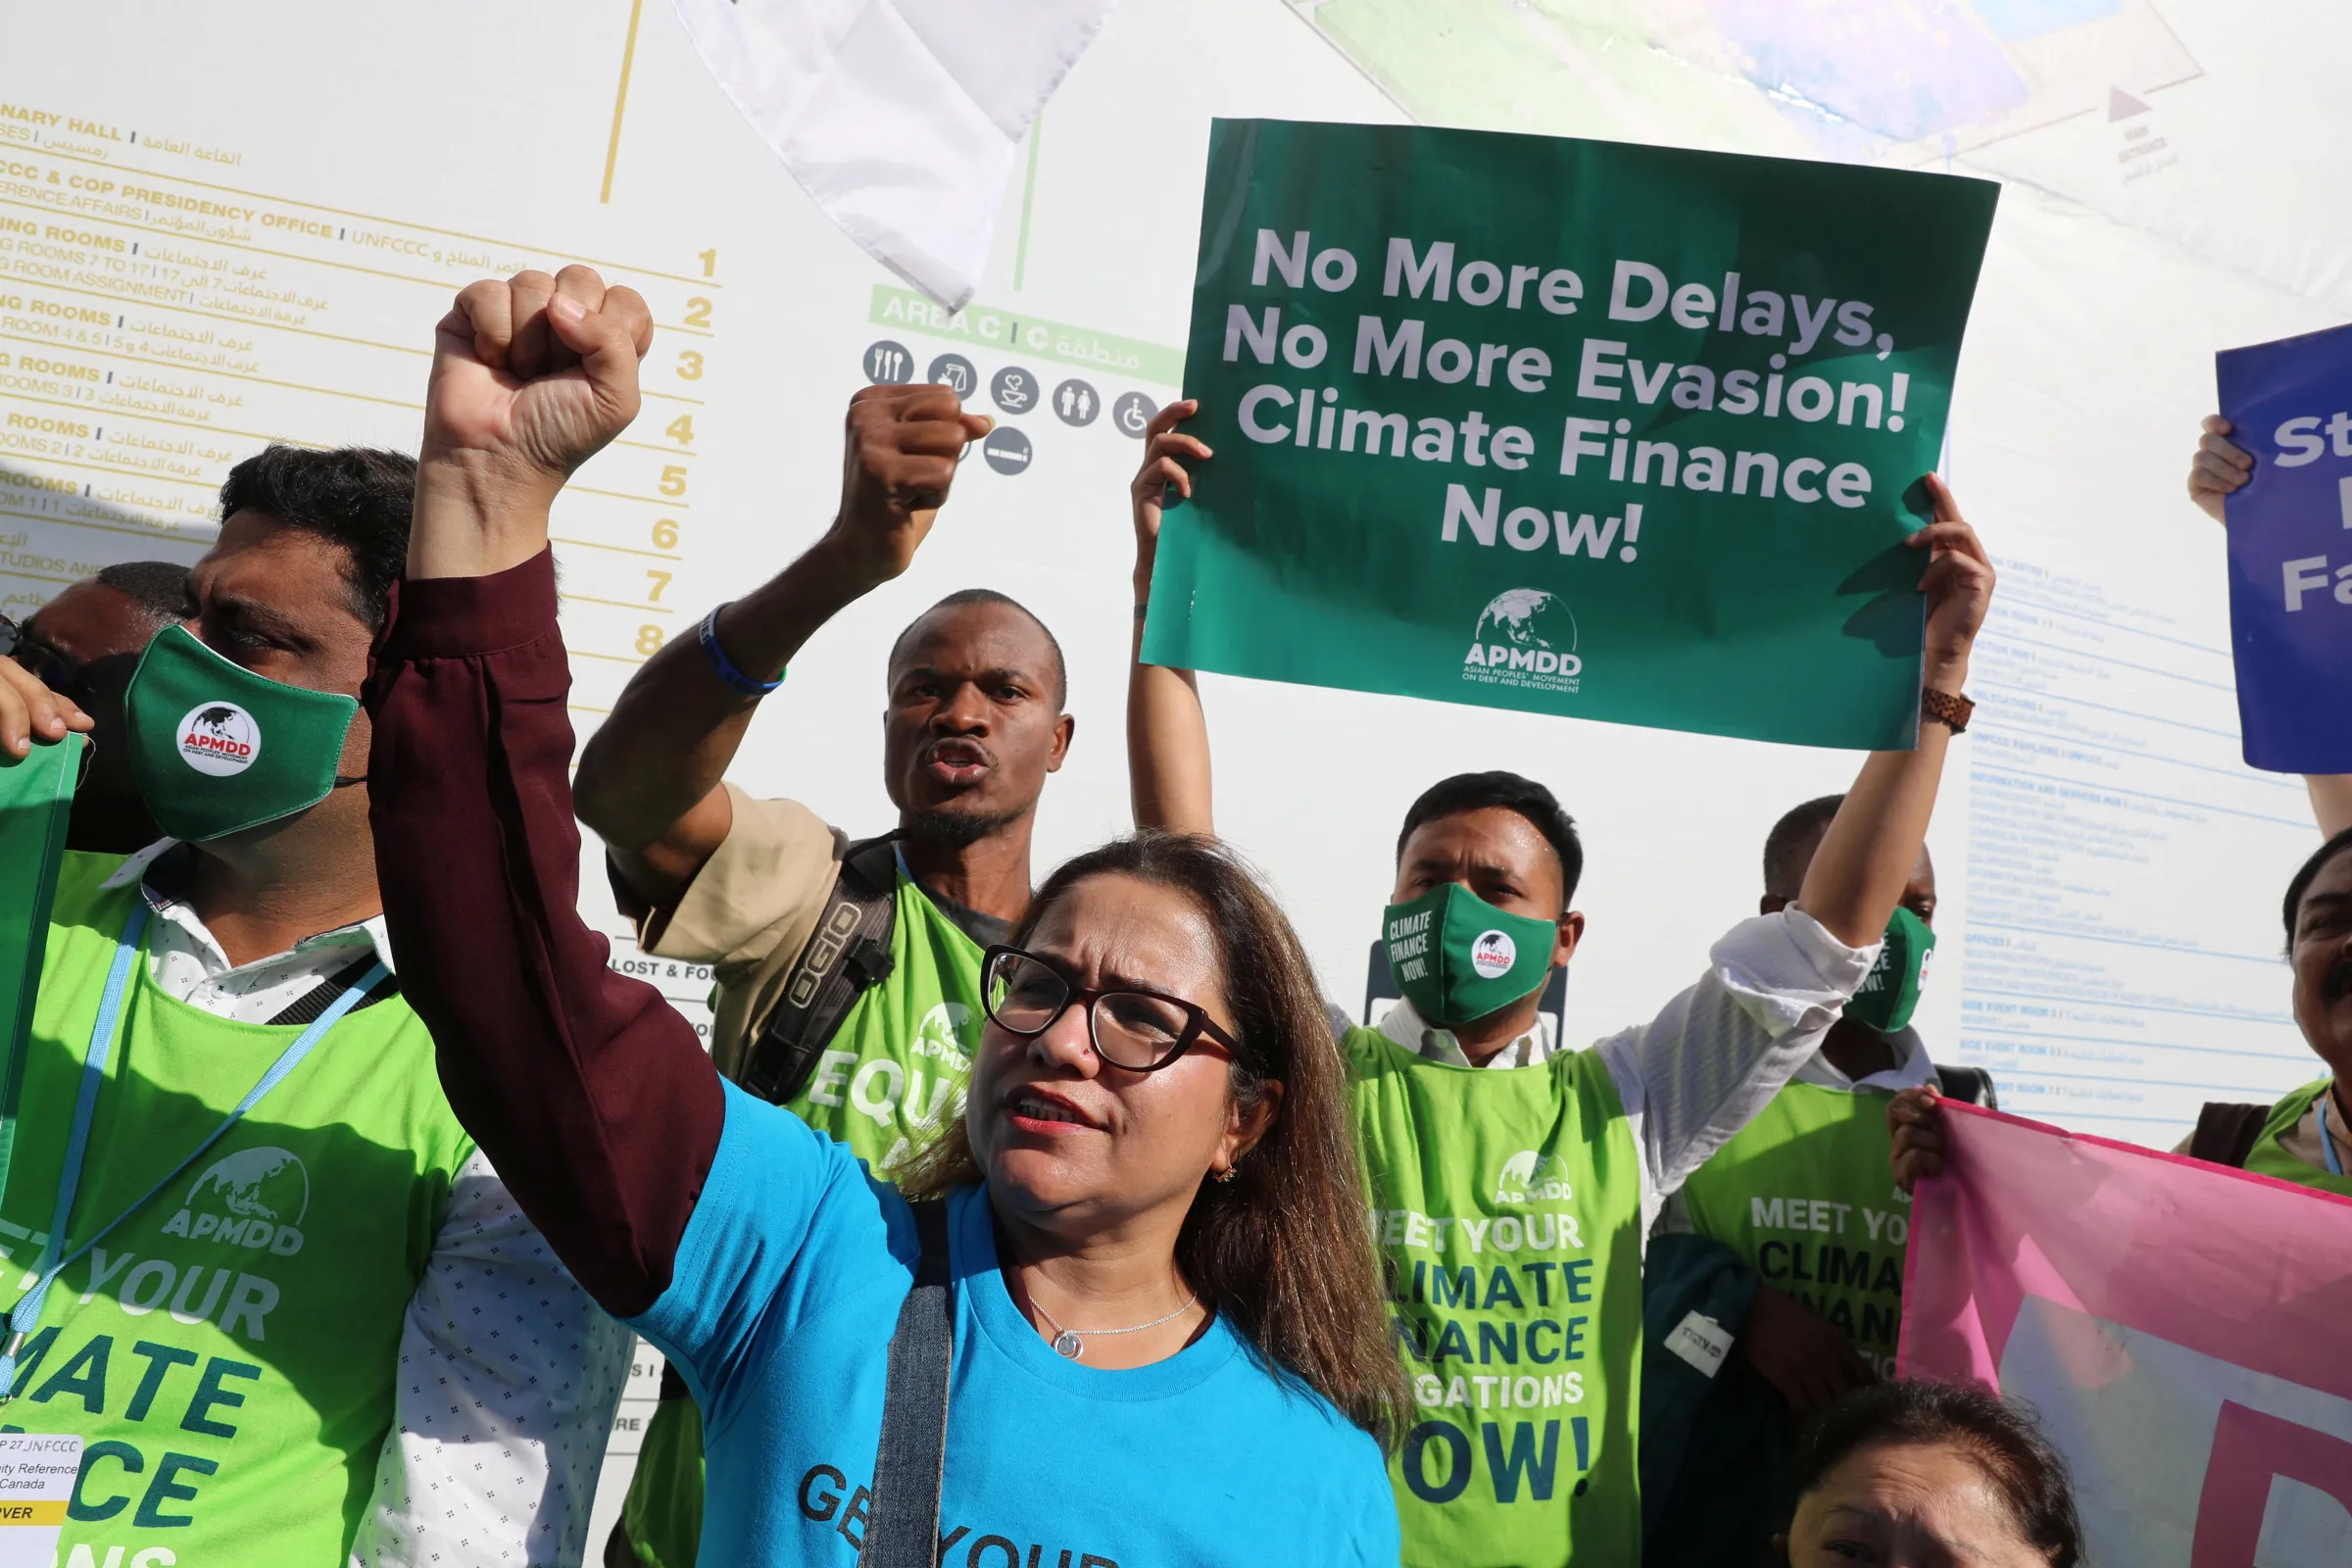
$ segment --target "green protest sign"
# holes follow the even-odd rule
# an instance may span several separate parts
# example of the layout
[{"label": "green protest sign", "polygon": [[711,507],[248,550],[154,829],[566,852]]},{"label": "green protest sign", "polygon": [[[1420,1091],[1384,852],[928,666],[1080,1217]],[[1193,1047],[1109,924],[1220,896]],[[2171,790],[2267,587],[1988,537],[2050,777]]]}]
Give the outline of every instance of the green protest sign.
[{"label": "green protest sign", "polygon": [[1158,664],[1745,737],[1848,748],[1902,748],[1916,740],[1924,561],[1899,544],[1927,515],[1917,479],[1936,465],[1964,327],[1998,190],[1989,182],[1939,175],[1603,142],[1417,127],[1220,120],[1213,128],[1185,386],[1202,410],[1186,427],[1213,447],[1189,503],[1168,513],[1155,568],[1143,657]]}]

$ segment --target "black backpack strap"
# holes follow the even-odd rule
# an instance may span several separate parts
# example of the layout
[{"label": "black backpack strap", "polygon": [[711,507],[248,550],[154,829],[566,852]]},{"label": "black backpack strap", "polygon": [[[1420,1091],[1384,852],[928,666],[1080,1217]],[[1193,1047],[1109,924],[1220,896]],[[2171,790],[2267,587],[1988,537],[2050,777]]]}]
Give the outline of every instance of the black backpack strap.
[{"label": "black backpack strap", "polygon": [[1998,1109],[1997,1096],[1990,1074],[1984,1068],[1938,1065],[1934,1068],[1939,1093],[1945,1098],[1990,1109]]},{"label": "black backpack strap", "polygon": [[755,1039],[739,1081],[746,1090],[775,1104],[789,1102],[805,1088],[817,1057],[858,997],[889,974],[897,883],[895,834],[854,843],[846,851],[835,886],[813,931],[787,977],[784,992]]},{"label": "black backpack strap", "polygon": [[[273,1027],[309,1024],[320,1016],[352,986],[356,985],[379,961],[372,947],[349,964],[319,982],[317,986],[301,995],[266,1022]],[[356,1011],[399,993],[398,977],[388,972],[372,986],[353,1007]]]},{"label": "black backpack strap", "polygon": [[2273,1105],[2222,1102],[2208,1102],[2202,1105],[2188,1151],[2190,1157],[2242,1169],[2273,1110]]},{"label": "black backpack strap", "polygon": [[946,1200],[935,1199],[911,1202],[920,1250],[913,1286],[901,1308],[890,1346],[883,1415],[870,1502],[859,1568],[936,1568],[952,1352],[951,1286]]}]

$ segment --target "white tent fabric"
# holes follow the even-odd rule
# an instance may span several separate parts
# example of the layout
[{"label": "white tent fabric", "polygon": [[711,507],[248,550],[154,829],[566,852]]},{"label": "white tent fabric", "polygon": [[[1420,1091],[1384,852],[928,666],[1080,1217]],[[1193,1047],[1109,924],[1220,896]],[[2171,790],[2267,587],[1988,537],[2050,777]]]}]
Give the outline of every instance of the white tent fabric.
[{"label": "white tent fabric", "polygon": [[1043,105],[1100,30],[1113,0],[1033,0],[1013,11],[952,0],[674,0],[698,53],[730,98],[827,216],[869,254],[951,311],[962,308],[978,287],[1017,148]]}]

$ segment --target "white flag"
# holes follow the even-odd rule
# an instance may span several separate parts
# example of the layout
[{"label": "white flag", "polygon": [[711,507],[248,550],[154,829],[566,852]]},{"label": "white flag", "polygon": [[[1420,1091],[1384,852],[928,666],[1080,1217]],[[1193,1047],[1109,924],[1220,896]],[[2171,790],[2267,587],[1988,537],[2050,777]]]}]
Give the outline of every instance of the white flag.
[{"label": "white flag", "polygon": [[732,100],[823,211],[867,252],[951,311],[969,302],[989,255],[996,218],[1021,142],[1039,111],[1102,26],[1114,0],[1023,0],[981,5],[971,0],[673,0],[700,56]]}]

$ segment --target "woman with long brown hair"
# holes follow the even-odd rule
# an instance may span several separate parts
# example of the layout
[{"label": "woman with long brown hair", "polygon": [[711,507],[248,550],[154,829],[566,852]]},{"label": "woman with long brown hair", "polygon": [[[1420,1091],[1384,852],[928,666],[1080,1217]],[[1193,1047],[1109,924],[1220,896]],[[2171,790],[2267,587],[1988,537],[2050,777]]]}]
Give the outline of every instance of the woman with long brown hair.
[{"label": "woman with long brown hair", "polygon": [[[947,1198],[985,1182],[1009,1291],[1038,1333],[1067,1357],[1100,1367],[1143,1366],[1197,1342],[1219,1316],[1277,1380],[1303,1386],[1385,1443],[1406,1403],[1402,1375],[1388,1346],[1346,1103],[1345,1072],[1310,965],[1287,918],[1230,851],[1208,839],[1144,834],[1078,856],[1047,880],[1008,945],[989,952],[983,975],[990,1023],[972,1072],[969,1111],[901,1176],[908,1198]],[[1145,1321],[1154,1324],[1088,1336],[1064,1324]],[[1188,1043],[1184,1004],[1152,991],[1196,999],[1202,1013]]]},{"label": "woman with long brown hair", "polygon": [[[1400,1549],[1382,1449],[1406,1404],[1400,1370],[1387,1344],[1337,1055],[1306,956],[1279,909],[1232,856],[1209,840],[1152,836],[1115,842],[1063,865],[984,968],[987,1016],[964,1111],[893,1189],[797,1118],[721,1082],[682,1019],[660,1004],[621,1006],[634,984],[582,968],[564,977],[571,1023],[483,1003],[490,990],[436,961],[404,961],[404,981],[432,1017],[453,1102],[582,1283],[676,1362],[705,1413],[709,1470],[703,1562],[854,1561],[895,1472],[882,1433],[894,1326],[923,1266],[918,1209],[943,1210],[952,1375],[939,1492],[939,1563],[1006,1568],[1284,1561],[1394,1565]],[[472,799],[562,799],[560,751],[548,776]],[[510,904],[572,924],[568,888]],[[402,815],[423,808],[421,772],[394,785]],[[445,824],[460,792],[435,784],[432,818]],[[405,841],[379,818],[379,855]],[[379,746],[422,720],[379,727]]]}]

